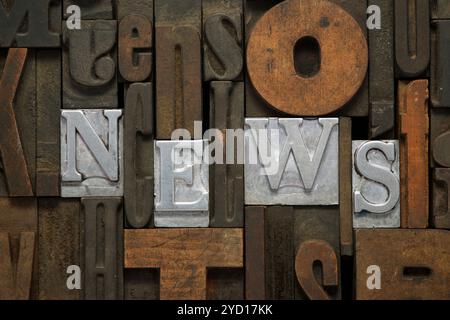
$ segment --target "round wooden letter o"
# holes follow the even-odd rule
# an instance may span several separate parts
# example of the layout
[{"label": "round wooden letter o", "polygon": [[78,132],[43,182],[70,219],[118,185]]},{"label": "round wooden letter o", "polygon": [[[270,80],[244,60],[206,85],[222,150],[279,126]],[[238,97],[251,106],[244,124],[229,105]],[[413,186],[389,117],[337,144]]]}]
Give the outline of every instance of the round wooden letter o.
[{"label": "round wooden letter o", "polygon": [[[361,28],[351,15],[339,6],[325,0],[287,0],[277,5],[267,12],[256,24],[250,36],[247,49],[247,67],[250,78],[255,88],[266,101],[275,108],[285,113],[300,116],[317,116],[329,114],[344,106],[357,92],[364,80],[367,71],[368,59],[368,52],[367,41]],[[314,38],[320,49],[319,68],[314,75],[308,77],[297,73],[294,60],[294,51],[298,42],[306,38]]]}]

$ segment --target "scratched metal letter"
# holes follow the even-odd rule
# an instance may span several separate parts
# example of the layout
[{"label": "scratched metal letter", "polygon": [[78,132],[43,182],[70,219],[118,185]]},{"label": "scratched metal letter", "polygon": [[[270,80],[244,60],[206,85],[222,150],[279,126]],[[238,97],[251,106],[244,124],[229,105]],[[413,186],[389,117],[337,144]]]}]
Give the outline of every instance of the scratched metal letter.
[{"label": "scratched metal letter", "polygon": [[353,165],[353,199],[354,207],[353,224],[354,228],[389,228],[400,227],[400,206],[399,153],[399,144],[397,140],[389,140],[385,141],[352,141]]},{"label": "scratched metal letter", "polygon": [[203,161],[204,140],[181,141],[155,141],[155,169],[155,212],[154,217],[155,227],[209,227],[209,169],[207,164]]},{"label": "scratched metal letter", "polygon": [[61,157],[62,185],[61,192],[63,197],[118,196],[123,196],[122,133],[122,110],[108,110],[91,109],[87,110],[63,110],[61,116]]},{"label": "scratched metal letter", "polygon": [[246,154],[245,173],[245,204],[252,205],[335,205],[339,203],[338,159],[338,118],[303,119],[299,118],[288,119],[276,118],[246,118],[245,123],[245,150]]}]

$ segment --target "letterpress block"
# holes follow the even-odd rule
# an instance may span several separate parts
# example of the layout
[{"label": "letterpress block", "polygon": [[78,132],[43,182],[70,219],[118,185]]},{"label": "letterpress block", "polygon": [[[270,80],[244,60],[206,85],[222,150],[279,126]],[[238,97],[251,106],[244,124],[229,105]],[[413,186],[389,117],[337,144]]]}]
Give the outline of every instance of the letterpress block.
[{"label": "letterpress block", "polygon": [[[395,112],[394,105],[395,101],[394,56],[394,1],[390,0],[368,0],[369,6],[379,6],[381,23],[380,29],[374,29],[368,30],[369,44],[369,82],[370,124],[369,137],[372,139],[382,136],[382,137],[393,138],[393,132],[395,121]],[[376,10],[373,14],[377,14]]]},{"label": "letterpress block", "polygon": [[340,235],[341,251],[342,255],[349,256],[353,256],[353,221],[352,198],[352,187],[351,183],[352,171],[352,125],[351,118],[340,118],[339,121],[339,196],[340,224]]},{"label": "letterpress block", "polygon": [[122,156],[123,140],[122,110],[94,110],[65,110],[61,112],[61,174],[62,178],[61,189],[61,196],[66,197],[114,196],[123,196],[123,163]]},{"label": "letterpress block", "polygon": [[34,1],[24,0],[6,1],[4,0],[0,2],[0,47],[21,47],[25,48],[46,47],[60,47],[61,19],[61,0],[44,0]]},{"label": "letterpress block", "polygon": [[170,139],[173,130],[180,128],[188,129],[193,137],[194,121],[202,121],[202,93],[201,54],[201,0],[155,0],[156,46],[156,107],[157,127],[156,138],[161,139]]},{"label": "letterpress block", "polygon": [[397,77],[402,78],[416,78],[423,75],[426,75],[430,61],[430,15],[429,0],[418,0],[414,1],[404,0],[395,0],[395,47],[397,70]]},{"label": "letterpress block", "polygon": [[203,155],[204,141],[200,140],[191,141],[185,140],[177,141],[155,141],[154,167],[155,177],[155,216],[154,221],[156,227],[209,227],[209,170],[208,165],[203,160]]},{"label": "letterpress block", "polygon": [[[226,134],[226,129],[241,129],[241,134],[244,123],[244,86],[242,82],[215,81],[211,82],[210,95],[210,127],[220,130],[222,136],[220,140],[223,144],[224,149],[222,162],[211,165],[210,184],[210,215],[212,227],[243,227],[244,202],[244,183],[243,179],[244,171],[243,158],[239,164],[237,153],[243,151],[243,140]],[[227,155],[227,151],[235,152]],[[231,148],[234,144],[233,150]],[[230,146],[229,151],[227,147]]]},{"label": "letterpress block", "polygon": [[[366,73],[368,62],[368,50],[366,37],[361,27],[350,14],[340,6],[329,2],[291,0],[285,1],[274,7],[257,22],[250,35],[247,47],[247,66],[250,79],[257,91],[268,103],[281,112],[301,116],[318,116],[332,113],[341,108],[353,99],[360,99],[356,95],[363,83],[366,88],[364,96],[360,104],[363,109],[360,115],[367,115],[368,102]],[[354,4],[359,6],[359,12],[365,17],[365,5],[361,5],[361,1],[354,1]],[[332,92],[335,94],[323,94],[323,92]],[[341,61],[346,61],[345,66]]]},{"label": "letterpress block", "polygon": [[391,230],[356,230],[356,297],[360,300],[374,300],[378,299],[385,300],[446,300],[450,299],[450,249],[450,232],[438,230],[407,230],[403,229]]},{"label": "letterpress block", "polygon": [[428,141],[429,129],[428,106],[428,80],[415,80],[408,83],[400,82],[398,92],[400,149],[401,177],[401,226],[407,228],[426,228],[428,224],[429,199],[428,194],[429,191],[428,186]]},{"label": "letterpress block", "polygon": [[202,3],[204,42],[204,81],[217,80],[242,80],[243,58],[243,0],[209,0]]},{"label": "letterpress block", "polygon": [[397,140],[375,141],[366,141],[356,140],[352,142],[353,168],[352,182],[353,186],[353,224],[354,228],[396,228],[400,227],[400,163],[399,144]]},{"label": "letterpress block", "polygon": [[87,20],[94,20],[99,19],[110,20],[114,19],[114,11],[115,1],[111,0],[97,0],[93,1],[77,0],[64,0],[64,17],[67,18],[71,15],[67,13],[67,8],[72,5],[76,5],[80,7],[81,11],[81,15],[82,19]]},{"label": "letterpress block", "polygon": [[133,82],[145,81],[146,79],[150,78],[152,70],[152,42],[153,32],[152,23],[153,19],[149,19],[141,15],[128,15],[121,20],[119,26],[118,46],[119,66],[120,74],[126,81]]},{"label": "letterpress block", "polygon": [[159,270],[155,269],[124,269],[124,300],[158,300],[160,295],[159,288],[159,278],[160,280]]},{"label": "letterpress block", "polygon": [[96,20],[91,21],[81,21],[81,30],[68,30],[64,23],[63,79],[63,107],[75,109],[90,108],[115,108],[119,105],[117,100],[116,49],[117,25],[116,21]]},{"label": "letterpress block", "polygon": [[432,19],[450,19],[450,3],[446,0],[431,0],[430,4],[432,12]]},{"label": "letterpress block", "polygon": [[282,119],[272,118],[245,118],[245,150],[246,154],[245,175],[245,204],[250,205],[329,205],[338,204],[339,197],[338,142],[338,118],[305,119],[301,118]]},{"label": "letterpress block", "polygon": [[245,296],[246,300],[264,300],[266,297],[265,285],[266,287],[265,273],[265,207],[245,207],[245,214],[245,278]]},{"label": "letterpress block", "polygon": [[123,298],[123,219],[122,198],[104,198],[85,198],[81,199],[82,211],[80,218],[80,240],[82,267],[84,278],[84,287],[83,291],[84,299],[91,300],[111,300],[115,299],[119,300]]},{"label": "letterpress block", "polygon": [[449,191],[450,183],[450,169],[445,168],[437,168],[433,170],[433,180],[432,189],[433,194],[432,198],[433,202],[432,212],[433,218],[433,227],[440,229],[450,229],[450,195]]},{"label": "letterpress block", "polygon": [[4,50],[0,51],[0,70],[3,70],[0,81],[0,127],[2,131],[0,138],[1,166],[0,173],[0,196],[32,196],[35,179],[36,137],[36,119],[35,115],[36,105],[35,99],[36,89],[35,75],[36,71],[35,51],[24,48]]},{"label": "letterpress block", "polygon": [[[80,241],[80,205],[79,200],[71,199],[47,198],[40,198],[38,202],[39,232],[39,300],[71,300],[80,298],[80,290],[75,289],[69,290],[67,286],[68,277],[71,276],[67,272],[69,266],[75,265],[81,267],[80,262],[79,247]],[[84,284],[80,283],[83,289]]]},{"label": "letterpress block", "polygon": [[124,181],[124,198],[126,219],[129,226],[136,228],[141,228],[153,225],[153,202],[154,175],[153,171],[154,167],[153,159],[154,153],[154,135],[153,94],[152,83],[137,83],[130,85],[126,93],[125,113],[124,122],[124,168],[125,172]]},{"label": "letterpress block", "polygon": [[59,51],[43,50],[37,51],[36,78],[36,103],[37,109],[36,132],[36,196],[59,196],[60,192],[60,183],[59,179],[60,173],[60,118],[61,96],[61,55]]},{"label": "letterpress block", "polygon": [[431,93],[431,102],[433,107],[450,107],[450,64],[448,61],[448,57],[450,54],[450,21],[432,21],[432,48],[431,71],[430,89]]},{"label": "letterpress block", "polygon": [[450,167],[450,152],[448,146],[450,142],[450,113],[444,108],[432,108],[430,113],[431,115],[430,140],[431,156],[431,167]]},{"label": "letterpress block", "polygon": [[125,268],[158,268],[160,272],[160,298],[164,300],[172,300],[185,299],[194,300],[207,298],[207,269],[214,268],[243,268],[243,229],[220,228],[222,229],[207,228],[205,229],[167,229],[125,230]]},{"label": "letterpress block", "polygon": [[153,6],[154,0],[117,0],[117,10],[118,20],[122,20],[125,16],[130,15],[142,15],[146,17],[149,21],[153,21]]},{"label": "letterpress block", "polygon": [[18,199],[4,198],[0,198],[0,300],[22,300],[35,299],[38,294],[38,280],[37,273],[38,267],[37,244],[37,207],[35,198],[24,198]]},{"label": "letterpress block", "polygon": [[207,268],[206,300],[244,300],[244,291],[245,273],[242,268]]}]

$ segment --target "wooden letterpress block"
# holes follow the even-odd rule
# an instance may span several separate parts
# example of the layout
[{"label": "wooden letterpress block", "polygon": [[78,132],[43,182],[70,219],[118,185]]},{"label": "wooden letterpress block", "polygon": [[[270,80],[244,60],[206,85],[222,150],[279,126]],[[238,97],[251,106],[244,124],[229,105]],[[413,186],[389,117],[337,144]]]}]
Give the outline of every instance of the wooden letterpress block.
[{"label": "wooden letterpress block", "polygon": [[450,141],[450,112],[447,111],[446,108],[431,108],[431,117],[430,138],[431,158],[430,156],[431,163],[431,167],[450,167],[450,154],[448,144]]},{"label": "wooden letterpress block", "polygon": [[450,21],[442,20],[432,21],[432,50],[430,88],[431,102],[433,107],[450,107],[450,64],[448,61],[448,57],[450,54]]},{"label": "wooden letterpress block", "polygon": [[450,19],[450,3],[446,0],[431,0],[430,3],[431,8],[432,12],[432,19]]},{"label": "wooden letterpress block", "polygon": [[433,169],[432,192],[432,218],[434,227],[440,229],[450,229],[450,186],[450,169],[446,168],[437,168]]},{"label": "wooden letterpress block", "polygon": [[120,22],[126,15],[142,15],[146,17],[149,21],[153,21],[153,8],[154,0],[117,0],[117,13],[118,17],[117,18]]},{"label": "wooden letterpress block", "polygon": [[67,8],[72,5],[76,5],[80,7],[81,11],[81,15],[82,19],[87,20],[96,20],[100,19],[105,20],[110,20],[114,19],[114,13],[115,1],[111,0],[97,0],[93,1],[75,0],[64,0],[63,6],[64,14],[64,18],[68,18],[69,14],[67,14]]}]

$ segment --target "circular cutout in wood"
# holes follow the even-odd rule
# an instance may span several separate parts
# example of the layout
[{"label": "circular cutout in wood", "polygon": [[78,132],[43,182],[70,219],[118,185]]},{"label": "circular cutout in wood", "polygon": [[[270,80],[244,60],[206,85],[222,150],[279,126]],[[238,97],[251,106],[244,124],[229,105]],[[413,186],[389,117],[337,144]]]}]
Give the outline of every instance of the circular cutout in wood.
[{"label": "circular cutout in wood", "polygon": [[361,28],[352,16],[339,6],[325,0],[288,0],[273,7],[256,24],[250,36],[247,48],[247,67],[250,78],[258,93],[273,107],[288,114],[300,116],[317,116],[329,114],[344,106],[357,92],[365,79],[368,63],[368,52],[367,41]]}]

